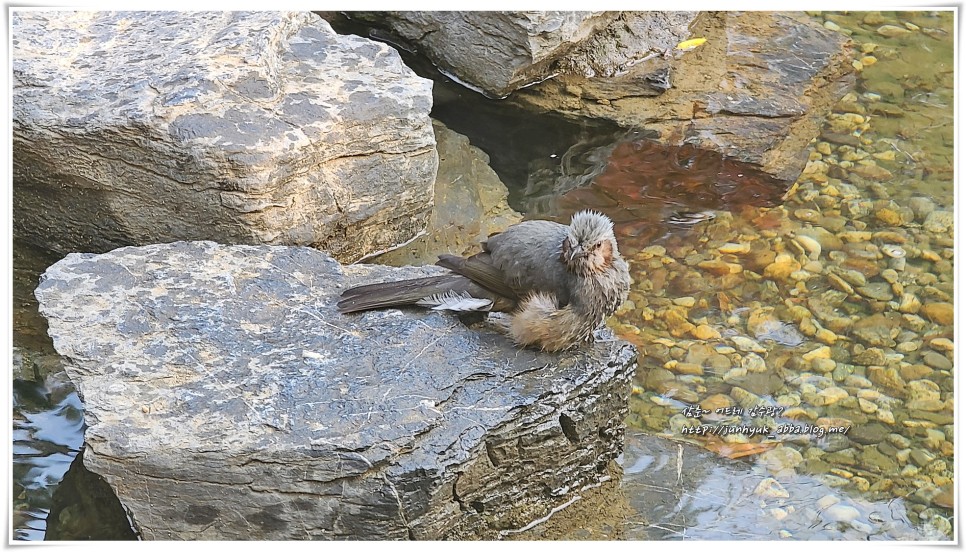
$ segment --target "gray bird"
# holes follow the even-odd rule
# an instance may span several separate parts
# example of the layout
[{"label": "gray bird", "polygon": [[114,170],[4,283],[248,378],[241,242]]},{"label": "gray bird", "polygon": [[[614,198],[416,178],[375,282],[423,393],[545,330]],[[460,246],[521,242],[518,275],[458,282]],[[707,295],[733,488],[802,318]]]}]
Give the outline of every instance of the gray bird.
[{"label": "gray bird", "polygon": [[450,274],[399,281],[364,285],[345,290],[338,304],[339,312],[348,313],[394,306],[413,305],[458,312],[477,311],[510,313],[509,335],[517,344],[552,351],[562,350],[583,340],[590,340],[595,329],[625,301],[629,290],[630,280],[627,263],[621,258],[613,231],[613,224],[607,216],[591,211],[582,211],[574,214],[569,226],[549,221],[537,220],[518,223],[486,239],[481,253],[465,258],[452,255],[440,255],[437,265],[450,269]]}]

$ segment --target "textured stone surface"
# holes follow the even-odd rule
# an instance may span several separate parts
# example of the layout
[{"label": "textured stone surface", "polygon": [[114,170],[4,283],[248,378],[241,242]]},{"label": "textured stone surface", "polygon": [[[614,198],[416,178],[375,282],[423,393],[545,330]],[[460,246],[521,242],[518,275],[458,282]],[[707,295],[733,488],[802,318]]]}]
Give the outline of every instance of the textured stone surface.
[{"label": "textured stone surface", "polygon": [[443,71],[454,76],[464,83],[493,97],[502,97],[523,86],[545,79],[553,74],[553,66],[576,45],[615,19],[616,12],[508,11],[427,11],[423,12],[349,12],[351,17],[365,20],[373,24],[390,28],[393,33],[416,47]]},{"label": "textured stone surface", "polygon": [[307,245],[324,248],[345,262],[406,242],[426,226],[437,163],[430,120],[431,82],[414,75],[391,47],[358,37],[337,35],[316,14],[287,12],[124,12],[26,11],[12,13],[14,207],[16,228],[28,239],[59,251],[105,251],[117,246],[189,239],[211,239],[223,242]]},{"label": "textured stone surface", "polygon": [[120,248],[102,255],[72,254],[47,269],[36,292],[52,338],[84,402],[87,427],[84,464],[110,484],[145,539],[492,538],[521,527],[572,501],[584,486],[600,484],[622,447],[624,418],[636,351],[629,344],[611,338],[557,356],[516,348],[490,325],[467,329],[452,315],[422,310],[389,310],[342,316],[335,309],[336,298],[347,285],[440,272],[438,267],[394,269],[377,265],[341,266],[324,253],[308,248],[269,246],[224,246],[207,241]]},{"label": "textured stone surface", "polygon": [[434,204],[425,233],[404,246],[373,258],[367,262],[397,266],[434,264],[441,253],[449,253],[466,256],[480,252],[480,243],[493,233],[503,231],[509,226],[522,220],[522,216],[507,205],[507,188],[489,165],[489,157],[479,149],[471,145],[467,137],[452,131],[437,121],[433,121],[440,163],[435,186]]},{"label": "textured stone surface", "polygon": [[616,121],[619,125],[653,131],[661,142],[670,145],[691,144],[752,165],[785,182],[795,181],[806,163],[806,145],[818,135],[819,127],[829,110],[854,82],[848,39],[809,20],[804,14],[769,12],[703,12],[690,26],[690,37],[708,39],[704,44],[689,51],[669,50],[667,59],[670,88],[656,96],[651,85],[660,72],[656,59],[632,66],[620,76],[581,76],[565,74],[513,93],[507,101],[575,116],[601,118]]}]

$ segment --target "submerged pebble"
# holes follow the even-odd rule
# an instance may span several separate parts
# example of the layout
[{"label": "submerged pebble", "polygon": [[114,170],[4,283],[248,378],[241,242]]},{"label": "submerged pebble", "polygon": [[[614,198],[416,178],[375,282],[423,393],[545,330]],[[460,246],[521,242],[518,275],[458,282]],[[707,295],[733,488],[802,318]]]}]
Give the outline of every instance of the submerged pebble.
[{"label": "submerged pebble", "polygon": [[[954,475],[940,466],[953,465],[953,309],[954,223],[950,183],[940,194],[933,189],[938,174],[951,175],[951,125],[946,122],[945,149],[937,155],[922,138],[925,127],[941,127],[943,113],[951,120],[951,88],[944,92],[945,108],[921,76],[911,74],[895,43],[922,39],[919,27],[880,12],[861,14],[865,28],[850,27],[837,15],[825,18],[825,27],[855,33],[854,60],[861,86],[840,99],[810,151],[802,175],[781,206],[750,208],[730,219],[692,225],[689,246],[670,239],[643,272],[655,273],[660,281],[640,299],[634,298],[638,320],[647,320],[640,335],[666,339],[665,358],[679,360],[658,387],[664,390],[684,388],[706,407],[779,405],[785,409],[780,417],[753,423],[800,423],[849,426],[848,433],[825,436],[820,447],[813,438],[792,438],[757,458],[772,473],[806,469],[821,473],[830,485],[887,496],[911,496],[919,488],[919,507],[951,507],[949,498],[933,499]],[[831,499],[816,510],[816,514],[866,535],[876,531],[853,504]],[[762,481],[758,496],[782,497],[784,489]],[[770,505],[769,517],[784,519],[785,507]],[[761,437],[744,435],[727,442],[758,442]],[[696,340],[712,340],[706,350],[691,349]],[[654,330],[643,329],[654,323],[665,324]]]}]

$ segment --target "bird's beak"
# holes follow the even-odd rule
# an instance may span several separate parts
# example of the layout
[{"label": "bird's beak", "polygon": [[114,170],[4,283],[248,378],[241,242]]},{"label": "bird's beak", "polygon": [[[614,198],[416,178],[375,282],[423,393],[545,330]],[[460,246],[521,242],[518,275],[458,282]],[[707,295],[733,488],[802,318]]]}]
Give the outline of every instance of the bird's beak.
[{"label": "bird's beak", "polygon": [[578,245],[579,246],[577,246],[571,250],[570,259],[568,260],[572,261],[578,256],[580,256],[583,252],[583,251],[582,247]]}]

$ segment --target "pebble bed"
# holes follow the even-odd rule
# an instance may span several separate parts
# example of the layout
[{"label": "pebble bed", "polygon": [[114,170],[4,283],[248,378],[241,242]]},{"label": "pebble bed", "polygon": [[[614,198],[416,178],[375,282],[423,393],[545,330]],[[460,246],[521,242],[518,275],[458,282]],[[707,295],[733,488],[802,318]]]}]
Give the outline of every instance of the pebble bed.
[{"label": "pebble bed", "polygon": [[[828,116],[820,137],[811,144],[808,165],[779,207],[748,207],[722,213],[647,246],[621,243],[636,278],[629,297],[611,324],[619,334],[640,346],[639,370],[628,425],[674,438],[693,441],[732,458],[745,457],[773,474],[754,490],[764,513],[777,521],[794,518],[788,508],[797,499],[784,488],[781,473],[814,475],[835,491],[823,497],[812,506],[860,534],[875,535],[875,522],[858,515],[866,501],[905,499],[908,519],[929,539],[952,538],[954,430],[953,367],[953,81],[951,12],[861,12],[847,14],[808,12],[826,27],[853,37],[857,83]],[[796,538],[791,529],[781,536]]]}]

